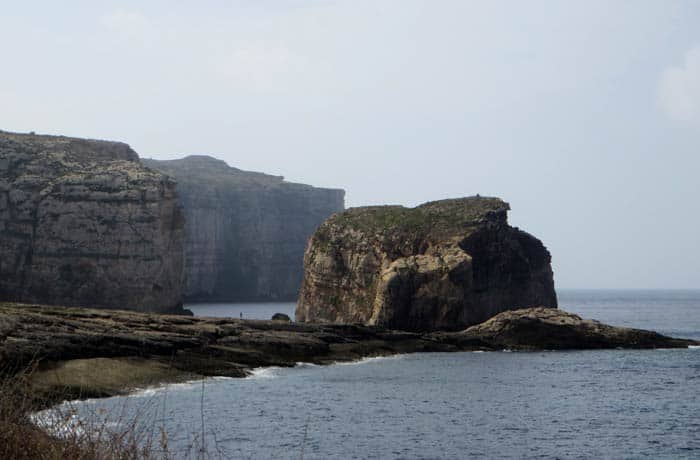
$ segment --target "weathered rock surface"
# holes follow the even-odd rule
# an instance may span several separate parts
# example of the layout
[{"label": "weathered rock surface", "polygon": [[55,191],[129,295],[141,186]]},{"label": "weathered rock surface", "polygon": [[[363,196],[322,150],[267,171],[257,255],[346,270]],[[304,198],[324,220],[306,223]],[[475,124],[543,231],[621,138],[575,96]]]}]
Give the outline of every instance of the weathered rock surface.
[{"label": "weathered rock surface", "polygon": [[161,311],[174,311],[180,306],[182,296],[184,220],[175,192],[175,185],[169,178],[140,164],[137,155],[127,144],[56,136],[30,135],[0,132],[0,299],[68,305]]},{"label": "weathered rock surface", "polygon": [[549,253],[539,240],[507,223],[508,204],[496,198],[471,197],[427,203],[412,209],[396,206],[382,206],[350,209],[327,220],[310,239],[304,258],[304,277],[296,312],[296,320],[301,322],[360,323],[404,330],[458,330],[483,321],[504,310],[543,305],[549,307],[557,307]]},{"label": "weathered rock surface", "polygon": [[325,364],[374,356],[413,352],[489,350],[541,350],[623,348],[679,348],[700,344],[695,341],[667,337],[653,332],[607,326],[557,309],[536,308],[504,312],[484,323],[459,332],[412,333],[358,325],[306,324],[271,321],[192,317],[150,314],[121,311],[0,304],[0,370],[22,371],[31,361],[39,360],[41,365],[33,377],[35,384],[48,393],[57,392],[65,397],[87,396],[104,396],[121,392],[140,384],[214,375],[240,377],[259,366],[294,366],[298,361]]},{"label": "weathered rock surface", "polygon": [[512,311],[505,311],[482,323],[471,327],[458,334],[468,343],[480,343],[486,347],[495,349],[530,350],[601,349],[621,348],[636,349],[685,347],[697,343],[691,340],[669,338],[652,331],[610,326],[594,320],[584,320],[580,316],[556,309],[537,307]]},{"label": "weathered rock surface", "polygon": [[302,261],[306,242],[317,226],[332,214],[344,210],[344,191],[285,182],[282,177],[244,171],[230,167],[223,161],[206,156],[190,156],[183,159],[168,161],[144,160],[144,163],[175,178],[186,216],[186,295],[189,300],[210,301],[296,300],[303,273]]}]

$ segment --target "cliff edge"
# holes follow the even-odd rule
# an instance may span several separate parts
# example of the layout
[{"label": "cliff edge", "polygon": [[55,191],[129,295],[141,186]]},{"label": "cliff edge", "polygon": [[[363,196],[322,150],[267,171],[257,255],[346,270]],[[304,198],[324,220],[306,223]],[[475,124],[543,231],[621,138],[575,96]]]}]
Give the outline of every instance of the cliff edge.
[{"label": "cliff edge", "polygon": [[557,307],[549,252],[537,238],[507,224],[508,204],[499,198],[475,197],[430,202],[417,207],[381,206],[350,209],[327,220],[310,239],[304,256],[304,277],[296,312],[296,320],[302,322],[359,323],[403,330],[458,330],[482,322],[503,311],[536,306]]},{"label": "cliff edge", "polygon": [[0,299],[25,302],[155,311],[179,311],[182,297],[184,218],[176,198],[175,183],[162,174],[144,167],[133,150],[123,143],[54,136],[0,132],[0,287]]}]

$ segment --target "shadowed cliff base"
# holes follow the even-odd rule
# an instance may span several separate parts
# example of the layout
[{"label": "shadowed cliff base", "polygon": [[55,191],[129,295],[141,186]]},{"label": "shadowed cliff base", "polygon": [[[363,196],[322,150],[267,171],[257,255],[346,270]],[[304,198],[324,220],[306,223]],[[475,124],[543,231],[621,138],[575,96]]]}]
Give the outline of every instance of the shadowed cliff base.
[{"label": "shadowed cliff base", "polygon": [[700,344],[696,341],[666,337],[655,332],[609,326],[556,309],[534,308],[504,312],[481,324],[459,332],[414,333],[360,325],[304,324],[273,321],[194,317],[0,303],[0,368],[10,373],[24,369],[34,361],[40,366],[30,379],[32,390],[38,400],[46,401],[115,395],[148,385],[212,376],[245,377],[253,368],[267,366],[294,366],[300,362],[324,364],[399,353],[468,351],[597,349],[616,348],[677,348]]},{"label": "shadowed cliff base", "polygon": [[460,330],[483,321],[504,310],[536,306],[557,307],[550,254],[541,241],[507,222],[508,203],[496,198],[477,196],[431,202],[412,208],[397,206],[376,206],[349,209],[328,219],[309,240],[304,259],[304,277],[295,318],[301,322],[358,323],[412,331]]}]

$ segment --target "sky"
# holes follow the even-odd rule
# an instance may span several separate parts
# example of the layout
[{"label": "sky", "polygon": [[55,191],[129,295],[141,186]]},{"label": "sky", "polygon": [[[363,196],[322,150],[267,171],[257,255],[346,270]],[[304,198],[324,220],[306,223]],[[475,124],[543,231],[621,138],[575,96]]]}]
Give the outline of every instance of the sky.
[{"label": "sky", "polygon": [[129,143],[142,157],[169,159],[192,154],[211,154],[238,168],[286,176],[291,181],[346,189],[346,205],[397,204],[412,206],[431,200],[478,194],[501,197],[511,204],[510,222],[540,238],[551,252],[557,288],[700,288],[700,2],[665,0],[553,1],[384,0],[116,1],[2,2],[0,21],[0,129],[118,140]]}]

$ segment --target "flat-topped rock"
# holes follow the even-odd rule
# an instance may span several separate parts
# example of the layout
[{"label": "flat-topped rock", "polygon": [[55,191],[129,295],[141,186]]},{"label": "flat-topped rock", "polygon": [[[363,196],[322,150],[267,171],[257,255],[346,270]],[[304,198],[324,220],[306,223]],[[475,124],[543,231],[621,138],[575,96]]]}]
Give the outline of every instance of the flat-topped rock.
[{"label": "flat-topped rock", "polygon": [[177,311],[182,300],[184,218],[177,200],[174,182],[164,175],[140,164],[136,153],[124,143],[64,137],[0,132],[0,281],[0,300],[49,303],[53,304],[160,311]]},{"label": "flat-topped rock", "polygon": [[557,304],[549,253],[537,238],[507,224],[508,204],[499,199],[478,196],[432,202],[413,208],[397,206],[377,206],[350,209],[327,220],[309,240],[304,259],[304,277],[295,317],[300,322],[360,323],[404,330],[458,330],[483,321],[504,310],[543,305],[555,308]]}]

